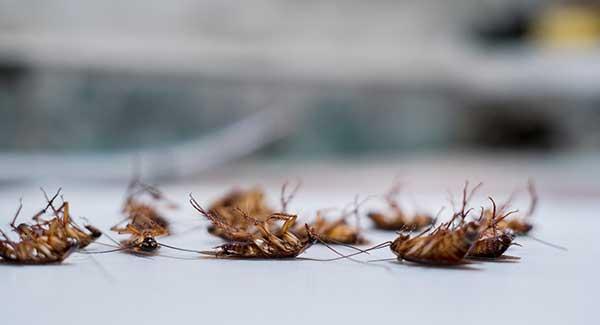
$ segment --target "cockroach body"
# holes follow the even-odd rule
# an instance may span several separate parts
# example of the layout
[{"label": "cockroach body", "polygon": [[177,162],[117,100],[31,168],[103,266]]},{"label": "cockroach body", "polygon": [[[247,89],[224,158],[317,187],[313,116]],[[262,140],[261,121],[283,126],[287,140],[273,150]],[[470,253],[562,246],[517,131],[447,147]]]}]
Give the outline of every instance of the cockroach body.
[{"label": "cockroach body", "polygon": [[[272,259],[293,258],[298,256],[315,243],[316,239],[310,229],[307,229],[308,237],[300,239],[292,230],[292,228],[296,222],[298,216],[285,213],[272,213],[269,217],[264,220],[259,220],[240,209],[235,210],[257,230],[254,232],[249,232],[243,229],[239,229],[227,223],[227,219],[212,211],[207,211],[202,208],[194,198],[190,196],[190,203],[196,210],[213,222],[213,224],[221,229],[227,234],[228,238],[236,238],[237,240],[215,247],[215,250],[202,252],[203,254],[214,256],[218,258]],[[283,221],[282,227],[275,227],[272,223],[278,221]]]},{"label": "cockroach body", "polygon": [[143,201],[139,196],[146,194],[150,196],[153,201],[167,201],[170,207],[174,207],[175,205],[169,202],[157,188],[143,183],[135,179],[128,185],[127,196],[123,205],[122,212],[126,216],[126,220],[136,220],[138,230],[142,230],[148,228],[146,225],[152,224],[151,228],[157,226],[161,227],[165,231],[167,236],[170,232],[170,224],[168,220],[158,212],[157,207],[153,204]]},{"label": "cockroach body", "polygon": [[[535,226],[528,220],[534,213],[537,206],[538,200],[538,196],[533,181],[529,180],[527,188],[531,201],[528,211],[521,217],[512,217],[512,218],[503,220],[497,223],[497,227],[500,229],[510,229],[517,236],[524,236],[528,234]],[[499,212],[501,213],[507,208],[510,203],[512,199],[512,195],[507,202],[500,207]],[[491,211],[489,209],[486,213],[489,219]]]},{"label": "cockroach body", "polygon": [[[242,214],[239,210],[243,210],[257,220],[265,220],[274,211],[266,204],[264,192],[259,187],[248,190],[234,189],[223,197],[212,204],[208,210],[209,213],[219,215],[221,220],[229,226],[224,228],[214,223],[208,228],[209,233],[227,240],[236,241],[248,239],[235,233],[238,231],[250,232],[253,226]],[[237,231],[233,231],[229,228],[234,227]]]},{"label": "cockroach body", "polygon": [[[33,217],[35,224],[22,223],[16,226],[16,221],[23,205],[21,203],[11,223],[11,227],[19,236],[19,241],[13,241],[0,229],[0,234],[5,238],[0,241],[0,262],[16,264],[27,264],[34,265],[39,264],[62,263],[72,252],[85,247],[102,235],[97,229],[89,225],[85,226],[91,233],[84,232],[70,219],[68,202],[64,202],[60,209],[55,209],[52,202],[58,195],[59,191],[52,200],[47,199],[49,205]],[[54,217],[49,220],[42,220],[41,216],[50,206],[54,212]]]},{"label": "cockroach body", "polygon": [[[93,226],[88,224],[83,226],[87,232],[74,223],[70,215],[70,207],[69,202],[65,201],[59,208],[55,208],[54,201],[60,193],[60,188],[51,200],[44,191],[47,203],[46,207],[39,212],[32,218],[36,224],[31,224],[22,223],[16,226],[16,220],[21,209],[21,204],[10,225],[20,238],[26,240],[28,239],[33,240],[42,236],[49,238],[55,242],[60,241],[66,242],[71,241],[77,242],[79,248],[85,248],[101,236],[102,232]],[[53,212],[53,218],[45,221],[42,217],[50,207]]]},{"label": "cockroach body", "polygon": [[116,227],[111,228],[111,230],[115,231],[119,234],[129,234],[131,238],[121,241],[120,245],[122,249],[128,252],[141,254],[154,253],[160,248],[160,246],[155,238],[161,236],[165,236],[169,234],[168,230],[150,220],[145,220],[143,222],[138,222],[138,218],[134,218],[131,222],[122,228]]},{"label": "cockroach body", "polygon": [[433,224],[435,221],[433,217],[427,214],[421,213],[416,213],[413,217],[408,216],[400,206],[398,202],[395,198],[399,191],[399,186],[397,185],[389,190],[385,197],[387,203],[392,213],[388,215],[380,212],[371,212],[367,214],[368,218],[372,220],[376,229],[391,231],[407,230],[416,231],[423,229]]},{"label": "cockroach body", "polygon": [[372,221],[377,229],[389,231],[397,231],[403,229],[409,229],[420,230],[430,226],[434,222],[434,218],[429,215],[423,214],[418,214],[410,218],[400,211],[394,211],[391,216],[387,216],[379,212],[373,212],[366,214]]},{"label": "cockroach body", "polygon": [[41,237],[35,240],[22,240],[19,242],[12,241],[3,234],[5,239],[0,241],[0,263],[6,263],[24,265],[37,265],[58,263],[62,262],[75,251],[79,248],[77,242],[69,242],[63,246],[52,245],[47,238]]},{"label": "cockroach body", "polygon": [[470,222],[453,230],[444,229],[442,224],[432,233],[428,235],[421,234],[414,237],[404,234],[402,234],[391,243],[390,248],[399,260],[404,260],[416,263],[435,265],[455,265],[465,263],[464,258],[480,235],[481,227],[477,222]]},{"label": "cockroach body", "polygon": [[[344,217],[333,221],[329,221],[319,215],[318,215],[315,221],[309,224],[310,229],[322,239],[326,243],[337,244],[361,245],[369,242],[360,234],[360,230],[356,227],[350,225]],[[305,238],[309,235],[307,227],[301,226],[294,232],[301,238]]]},{"label": "cockroach body", "polygon": [[515,236],[512,230],[507,228],[502,229],[498,227],[498,224],[504,221],[506,217],[515,212],[514,210],[499,217],[496,213],[496,202],[491,198],[489,198],[493,205],[492,216],[484,220],[485,212],[482,207],[482,213],[479,221],[487,224],[485,229],[482,233],[469,252],[467,257],[474,258],[479,258],[496,259],[501,257],[510,246],[515,245],[513,242]]},{"label": "cockroach body", "polygon": [[473,258],[482,258],[495,259],[501,257],[512,244],[515,237],[511,230],[507,229],[503,230],[499,230],[487,229],[475,243],[466,257]]}]

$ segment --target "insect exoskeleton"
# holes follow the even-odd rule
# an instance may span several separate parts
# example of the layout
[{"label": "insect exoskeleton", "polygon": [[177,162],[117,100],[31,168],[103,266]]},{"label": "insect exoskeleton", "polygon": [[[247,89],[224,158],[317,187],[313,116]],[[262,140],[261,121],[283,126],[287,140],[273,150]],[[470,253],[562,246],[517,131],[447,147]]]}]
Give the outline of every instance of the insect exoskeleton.
[{"label": "insect exoskeleton", "polygon": [[498,224],[502,222],[510,215],[517,211],[511,211],[499,216],[497,214],[496,202],[490,197],[489,199],[492,203],[493,207],[491,216],[486,217],[485,211],[482,207],[482,212],[479,221],[485,224],[485,229],[482,233],[469,252],[467,257],[474,258],[482,258],[493,259],[500,258],[510,246],[518,244],[513,243],[515,236],[511,229],[503,228],[505,229],[498,228]]},{"label": "insect exoskeleton", "polygon": [[[5,263],[22,264],[39,264],[60,263],[76,250],[84,248],[101,236],[101,232],[96,228],[90,225],[86,225],[87,232],[76,225],[70,217],[68,202],[64,202],[58,209],[52,203],[60,193],[60,189],[52,199],[48,199],[45,191],[47,206],[31,218],[36,222],[32,224],[22,223],[17,226],[16,221],[22,207],[21,203],[11,223],[12,230],[19,235],[19,241],[12,241],[7,234],[0,230],[3,240],[0,240],[0,261]],[[47,220],[41,217],[51,208],[54,217]]]},{"label": "insect exoskeleton", "polygon": [[[322,239],[325,243],[336,244],[363,245],[369,242],[360,234],[360,230],[358,227],[350,225],[344,217],[331,221],[328,220],[318,215],[315,221],[309,224],[310,229]],[[300,238],[304,238],[309,235],[308,230],[303,224],[302,226],[298,226],[295,232]]]},{"label": "insect exoskeleton", "polygon": [[69,256],[78,249],[78,244],[72,241],[61,245],[52,244],[47,238],[38,238],[34,240],[23,240],[16,242],[9,239],[6,234],[2,233],[4,240],[0,240],[0,263],[5,263],[27,265],[44,264],[61,263]]},{"label": "insect exoskeleton", "polygon": [[471,258],[485,258],[494,259],[503,256],[507,249],[514,244],[513,241],[515,237],[510,229],[499,230],[489,229],[484,231],[480,237],[475,243],[469,252],[467,256]]},{"label": "insect exoskeleton", "polygon": [[[220,220],[230,226],[240,231],[252,231],[253,226],[240,212],[241,209],[258,220],[265,220],[273,211],[266,203],[264,192],[258,186],[249,190],[234,189],[228,193],[223,197],[219,199],[210,206],[207,213],[219,216]],[[209,233],[227,240],[235,241],[242,239],[234,233],[227,227],[223,227],[218,223],[213,222],[208,229]]]},{"label": "insect exoskeleton", "polygon": [[[527,235],[534,227],[530,220],[536,209],[538,201],[538,197],[535,185],[531,179],[528,183],[527,188],[530,198],[530,204],[527,212],[522,215],[504,219],[496,224],[499,229],[510,229],[517,236]],[[504,213],[508,208],[513,198],[513,194],[507,201],[499,207],[498,212],[500,214]],[[491,211],[489,208],[486,213],[487,218],[491,217]]]},{"label": "insect exoskeleton", "polygon": [[469,222],[454,229],[447,229],[445,224],[440,225],[430,234],[426,235],[423,233],[413,237],[407,234],[401,234],[391,243],[390,248],[399,260],[404,260],[417,263],[436,265],[453,265],[465,263],[464,258],[480,235],[482,228],[480,224],[476,222]]},{"label": "insect exoskeleton", "polygon": [[389,231],[408,230],[416,231],[426,228],[434,223],[434,219],[431,215],[420,212],[416,213],[412,216],[408,215],[400,205],[396,198],[400,190],[399,185],[394,185],[385,196],[385,199],[389,207],[390,213],[385,213],[377,211],[373,211],[367,214],[368,218],[371,219],[376,229]]},{"label": "insect exoskeleton", "polygon": [[168,236],[170,230],[170,222],[159,212],[158,203],[165,203],[168,208],[176,208],[176,205],[166,198],[162,192],[157,188],[144,183],[134,178],[130,183],[127,190],[127,195],[121,211],[126,217],[124,221],[136,219],[138,224],[138,228],[142,229],[147,228],[144,224],[152,223],[159,226],[166,231]]},{"label": "insect exoskeleton", "polygon": [[[270,259],[293,258],[301,254],[312,245],[314,244],[316,240],[311,231],[307,229],[308,236],[304,239],[298,238],[290,229],[296,221],[297,216],[293,215],[277,214],[273,214],[264,221],[253,220],[259,232],[253,235],[251,240],[243,242],[237,242],[227,243],[217,247],[212,251],[204,252],[205,254],[217,257],[242,258],[255,258]],[[283,225],[276,231],[271,230],[273,221],[284,221]]]},{"label": "insect exoskeleton", "polygon": [[[304,238],[309,235],[308,232],[309,229],[318,236],[321,241],[331,244],[354,245],[360,245],[367,244],[368,240],[363,237],[360,225],[360,219],[359,210],[361,205],[370,198],[367,198],[361,202],[358,201],[358,196],[356,196],[353,203],[348,206],[354,206],[350,211],[345,207],[337,218],[329,218],[324,215],[325,211],[330,209],[322,209],[317,211],[315,220],[309,224],[309,228],[299,224],[294,231],[299,237]],[[354,216],[356,222],[352,226],[348,221],[348,217],[352,215]]]}]

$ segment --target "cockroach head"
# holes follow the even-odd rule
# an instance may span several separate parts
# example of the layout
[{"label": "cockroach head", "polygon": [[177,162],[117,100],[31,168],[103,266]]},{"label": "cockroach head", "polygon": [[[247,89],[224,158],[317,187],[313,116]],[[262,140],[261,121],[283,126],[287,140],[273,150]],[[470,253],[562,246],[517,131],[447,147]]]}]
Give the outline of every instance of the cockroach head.
[{"label": "cockroach head", "polygon": [[139,246],[139,247],[142,251],[147,252],[152,252],[159,248],[159,246],[157,242],[154,238],[150,236],[145,236]]},{"label": "cockroach head", "polygon": [[312,228],[307,224],[305,224],[306,233],[307,233],[308,240],[310,243],[314,243],[321,239],[320,238],[316,233],[313,228]]}]

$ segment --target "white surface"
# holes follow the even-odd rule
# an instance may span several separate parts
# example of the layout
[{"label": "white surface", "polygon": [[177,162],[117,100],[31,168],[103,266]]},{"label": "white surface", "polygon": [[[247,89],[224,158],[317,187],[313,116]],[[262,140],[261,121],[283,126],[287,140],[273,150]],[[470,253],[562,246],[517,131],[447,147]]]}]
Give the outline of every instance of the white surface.
[{"label": "white surface", "polygon": [[[518,239],[525,247],[508,250],[510,254],[523,257],[520,263],[483,263],[464,268],[431,268],[387,262],[367,265],[346,261],[328,262],[302,261],[250,261],[197,259],[194,254],[183,254],[162,248],[162,255],[195,257],[191,260],[164,258],[139,258],[119,253],[94,256],[96,263],[87,256],[76,254],[63,265],[35,267],[0,266],[2,324],[177,324],[181,323],[220,324],[239,322],[269,324],[349,324],[383,323],[417,324],[424,323],[455,324],[475,323],[496,324],[590,324],[595,322],[592,309],[599,296],[597,235],[599,222],[600,201],[546,199],[542,196],[540,208],[536,216],[539,237],[567,246],[570,252],[557,251],[527,239]],[[121,187],[86,189],[80,185],[64,188],[65,195],[71,202],[74,215],[86,217],[106,229],[119,218],[118,211],[123,195]],[[205,223],[187,204],[187,194],[191,191],[204,204],[227,188],[202,188],[198,186],[175,186],[164,188],[167,193],[181,203],[181,208],[173,214],[175,229],[182,231]],[[35,188],[0,190],[0,221],[4,226],[13,215],[19,195],[23,194],[25,206],[24,217],[38,208],[42,197]],[[303,207],[302,212],[307,213],[318,207],[342,205],[351,200],[356,190],[319,192],[308,185],[310,192],[300,193],[292,208]],[[163,242],[187,248],[206,249],[220,243],[198,227],[195,231],[167,237]],[[438,207],[445,203],[443,190],[440,194],[416,196],[422,206]],[[317,245],[306,252],[305,257],[331,257],[331,252]],[[369,231],[366,235],[375,243],[391,239],[391,234]],[[389,250],[384,249],[359,258],[363,260],[392,257]],[[274,195],[278,189],[270,188]]]}]

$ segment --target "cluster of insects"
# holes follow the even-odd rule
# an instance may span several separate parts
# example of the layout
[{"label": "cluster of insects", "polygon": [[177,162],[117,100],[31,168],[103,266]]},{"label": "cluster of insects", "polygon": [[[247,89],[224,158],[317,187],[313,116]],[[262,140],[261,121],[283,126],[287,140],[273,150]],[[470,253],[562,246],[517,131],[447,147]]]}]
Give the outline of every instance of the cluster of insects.
[{"label": "cluster of insects", "polygon": [[[123,219],[109,229],[115,234],[128,236],[120,240],[113,239],[108,233],[88,224],[80,226],[71,218],[69,203],[60,196],[60,190],[51,198],[44,192],[46,204],[29,222],[17,224],[22,205],[18,209],[10,225],[17,238],[12,240],[6,232],[0,230],[0,262],[15,264],[38,264],[61,263],[74,252],[89,254],[123,252],[138,255],[157,255],[161,247],[190,252],[214,258],[259,259],[282,259],[297,258],[315,244],[323,244],[338,256],[320,262],[348,258],[374,250],[389,247],[397,260],[429,265],[456,265],[469,263],[473,260],[516,260],[520,258],[504,254],[510,247],[519,244],[514,241],[517,236],[528,236],[533,227],[531,221],[538,199],[533,183],[527,184],[531,202],[525,213],[510,209],[514,194],[499,206],[491,196],[485,206],[470,209],[470,202],[481,184],[471,188],[465,183],[462,193],[460,207],[454,208],[447,222],[437,222],[444,209],[435,216],[425,213],[407,213],[398,202],[399,186],[392,187],[384,197],[388,209],[369,211],[366,215],[376,230],[397,232],[396,238],[365,249],[356,247],[369,243],[360,224],[362,206],[367,200],[359,201],[358,197],[332,217],[331,209],[318,210],[314,219],[301,221],[298,215],[290,212],[290,203],[300,188],[300,182],[290,190],[287,182],[281,187],[279,207],[269,205],[265,192],[260,188],[234,189],[204,208],[190,193],[188,201],[196,213],[209,222],[208,233],[222,239],[224,243],[210,250],[185,249],[160,243],[161,238],[172,235],[168,212],[178,207],[159,190],[136,179],[128,186],[121,210]],[[339,245],[356,250],[351,254],[344,255],[333,247]],[[88,249],[92,243],[112,247],[108,250],[102,251]],[[103,235],[113,243],[101,243],[96,240]],[[62,203],[55,203],[59,197]]]}]

